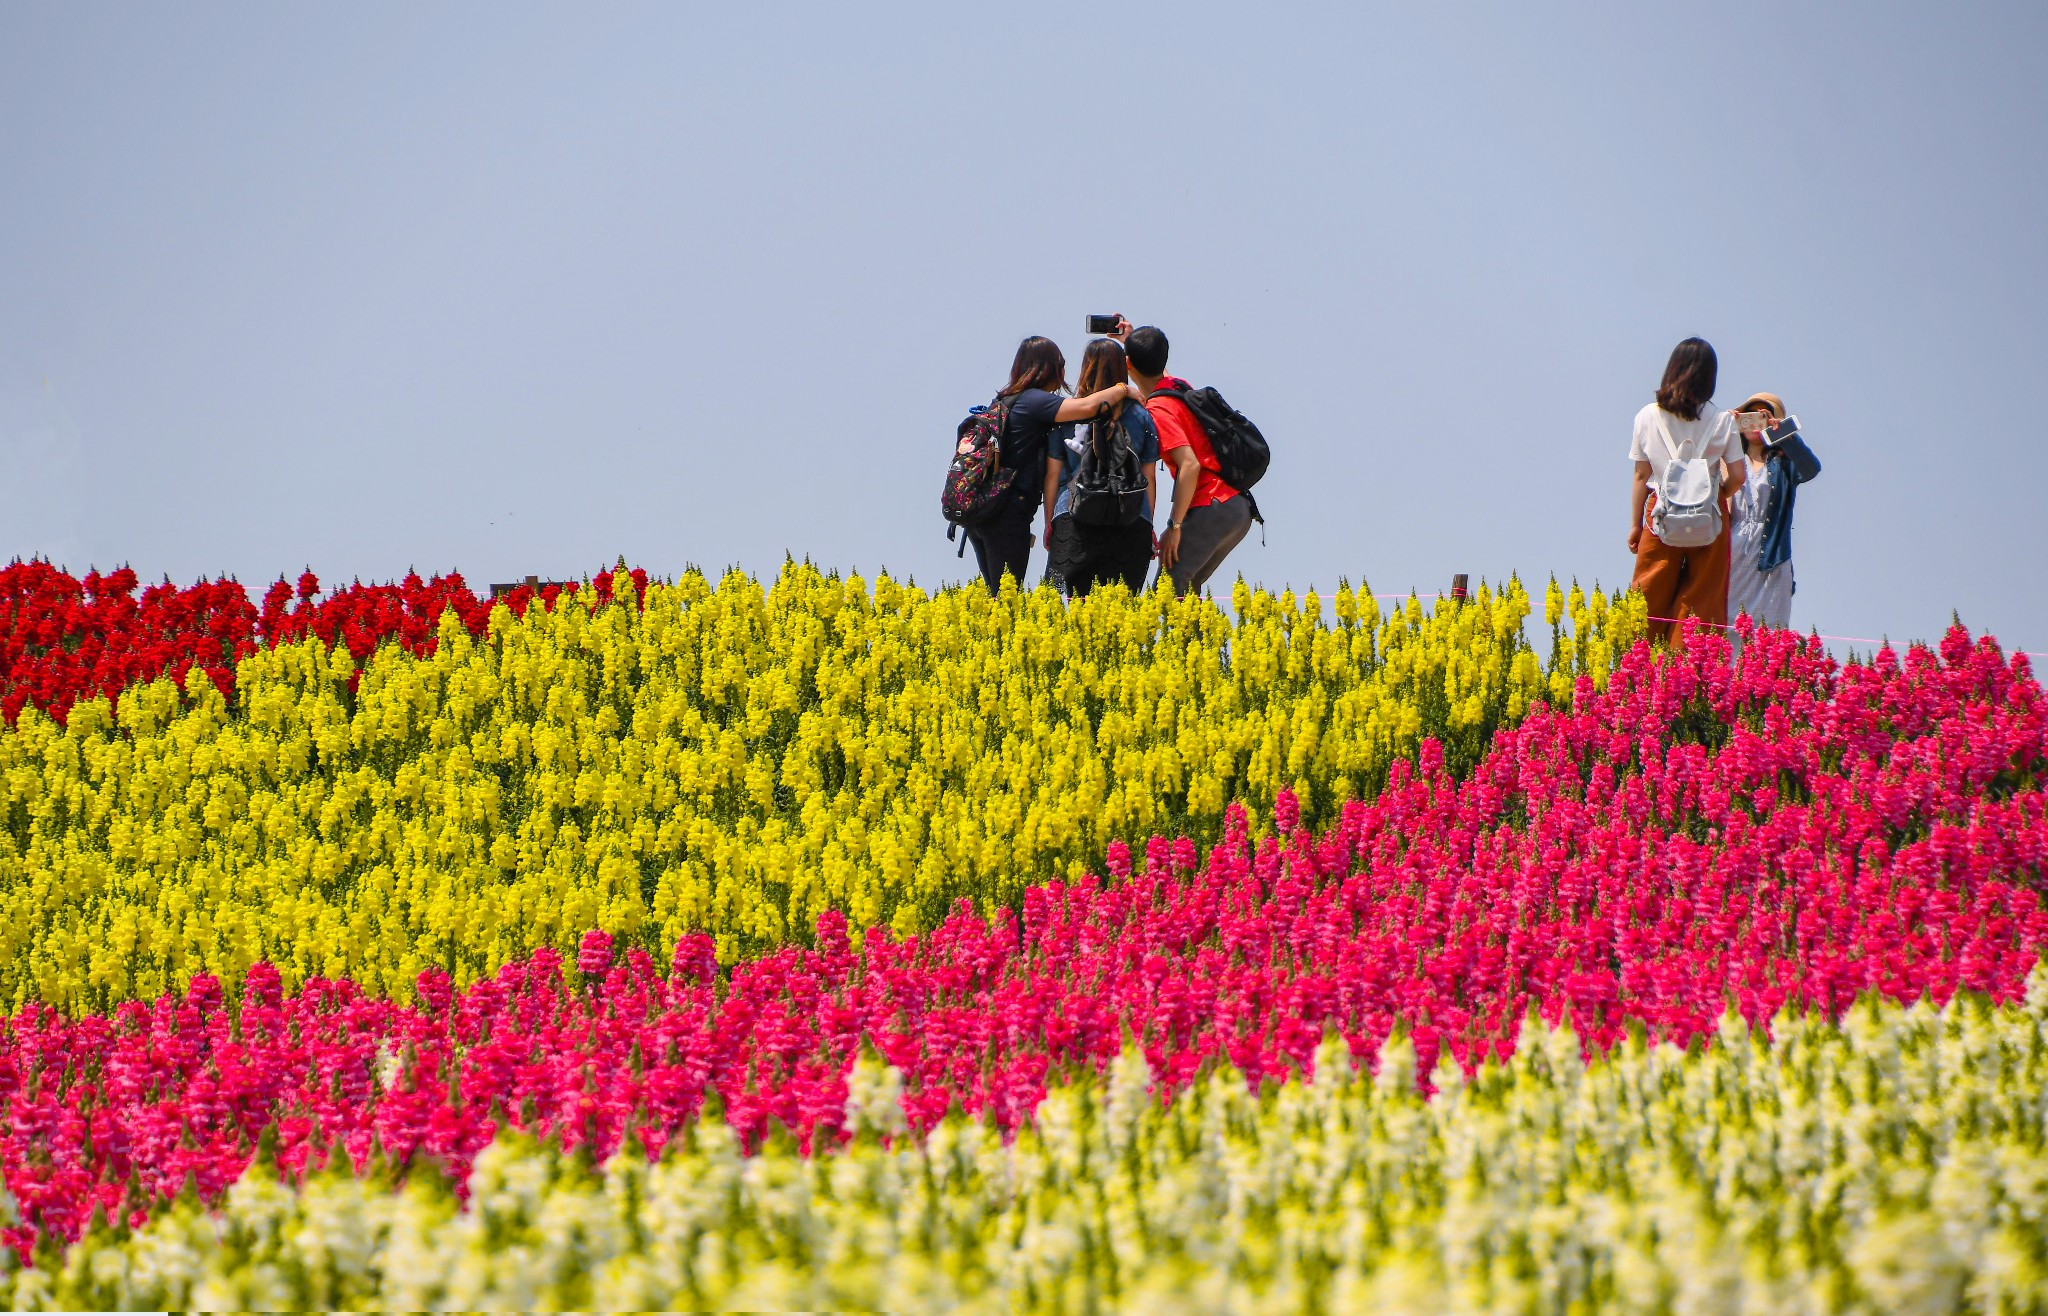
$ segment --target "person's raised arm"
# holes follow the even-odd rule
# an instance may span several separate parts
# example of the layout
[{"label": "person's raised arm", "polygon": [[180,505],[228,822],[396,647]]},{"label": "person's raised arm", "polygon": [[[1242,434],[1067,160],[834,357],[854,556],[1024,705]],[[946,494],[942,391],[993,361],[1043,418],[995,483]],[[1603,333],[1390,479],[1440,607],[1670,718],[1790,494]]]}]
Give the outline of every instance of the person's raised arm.
[{"label": "person's raised arm", "polygon": [[1821,464],[1798,430],[1795,419],[1789,418],[1767,434],[1766,446],[1780,455],[1781,460],[1787,461],[1795,484],[1806,482],[1821,473]]},{"label": "person's raised arm", "polygon": [[1628,547],[1632,553],[1637,552],[1644,529],[1643,522],[1648,490],[1648,483],[1652,472],[1650,462],[1638,459],[1634,465],[1630,529],[1628,537]]},{"label": "person's raised arm", "polygon": [[1057,422],[1063,423],[1095,419],[1102,410],[1128,399],[1130,395],[1126,384],[1119,383],[1083,397],[1063,399],[1055,418]]}]

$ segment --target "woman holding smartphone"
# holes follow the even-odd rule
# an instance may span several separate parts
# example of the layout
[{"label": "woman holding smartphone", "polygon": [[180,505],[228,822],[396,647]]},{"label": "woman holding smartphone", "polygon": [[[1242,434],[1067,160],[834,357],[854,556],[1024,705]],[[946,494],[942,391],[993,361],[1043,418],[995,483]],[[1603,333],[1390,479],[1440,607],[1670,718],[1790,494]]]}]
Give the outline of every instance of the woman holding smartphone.
[{"label": "woman holding smartphone", "polygon": [[1818,474],[1821,467],[1778,395],[1760,392],[1751,396],[1738,410],[1738,426],[1744,442],[1746,479],[1732,496],[1732,548],[1729,572],[1729,614],[1748,613],[1758,624],[1782,628],[1789,625],[1791,601],[1796,589],[1790,542],[1793,506],[1798,487]]},{"label": "woman holding smartphone", "polygon": [[[1156,494],[1156,468],[1160,455],[1158,431],[1145,407],[1127,397],[1121,396],[1083,428],[1049,442],[1046,486],[1058,495],[1048,499],[1045,541],[1049,551],[1047,581],[1069,596],[1084,596],[1096,585],[1120,580],[1134,592],[1142,592],[1154,553],[1153,516]],[[1099,469],[1111,462],[1121,439],[1143,471],[1144,509],[1142,518],[1125,525],[1084,524],[1075,514],[1075,479],[1084,457],[1093,450]],[[1115,338],[1100,338],[1090,343],[1083,357],[1078,391],[1092,396],[1111,391],[1128,378],[1126,352]]]},{"label": "woman holding smartphone", "polygon": [[[1697,337],[1684,340],[1673,350],[1654,400],[1636,415],[1630,455],[1634,466],[1629,548],[1637,556],[1632,585],[1648,603],[1650,639],[1660,643],[1669,640],[1675,622],[1690,616],[1717,628],[1727,624],[1730,553],[1729,497],[1743,485],[1746,474],[1733,416],[1710,405],[1717,381],[1718,361],[1711,345]],[[1667,543],[1658,533],[1653,485],[1662,486],[1674,463],[1704,461],[1716,476],[1719,516],[1718,535],[1707,543]]]},{"label": "woman holding smartphone", "polygon": [[1024,338],[1016,351],[1009,379],[996,400],[1009,402],[1008,416],[999,442],[1000,466],[1018,472],[1002,505],[986,520],[967,531],[982,576],[993,594],[1007,573],[1021,585],[1026,576],[1032,541],[1032,522],[1043,497],[1049,438],[1055,426],[1086,419],[1129,395],[1124,381],[1080,399],[1066,396],[1064,356],[1057,344],[1042,335]]}]

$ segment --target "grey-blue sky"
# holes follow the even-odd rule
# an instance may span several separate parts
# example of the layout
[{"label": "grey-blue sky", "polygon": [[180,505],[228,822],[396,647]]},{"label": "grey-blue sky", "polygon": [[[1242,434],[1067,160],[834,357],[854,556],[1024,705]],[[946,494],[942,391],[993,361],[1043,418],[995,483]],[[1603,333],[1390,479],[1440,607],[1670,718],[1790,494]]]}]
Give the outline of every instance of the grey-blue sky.
[{"label": "grey-blue sky", "polygon": [[2048,533],[2034,492],[2048,228],[2048,11],[2038,6],[1489,6],[891,7],[99,7],[12,3],[0,15],[0,551],[258,582],[309,563],[327,579],[460,567],[473,580],[588,570],[620,553],[657,571],[732,563],[772,572],[786,551],[844,568],[959,579],[934,498],[953,423],[996,387],[1019,336],[1048,332],[1077,360],[1084,312],[1118,310],[1169,329],[1177,371],[1221,387],[1268,429],[1278,457],[1260,497],[1272,526],[1230,564],[1266,584],[1438,589],[1452,571],[1626,580],[1627,428],[1677,338],[1703,333],[1721,350],[1724,404],[1762,386],[1787,396],[1827,465],[1799,505],[1797,624],[1850,635],[1934,636],[1955,611],[2023,647],[2048,650]]}]

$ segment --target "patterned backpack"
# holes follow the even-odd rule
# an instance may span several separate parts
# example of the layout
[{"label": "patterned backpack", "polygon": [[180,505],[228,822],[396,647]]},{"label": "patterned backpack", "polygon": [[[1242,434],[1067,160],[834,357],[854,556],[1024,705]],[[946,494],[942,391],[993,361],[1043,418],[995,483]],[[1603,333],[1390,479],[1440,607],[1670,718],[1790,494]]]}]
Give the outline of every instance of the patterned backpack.
[{"label": "patterned backpack", "polygon": [[1722,520],[1719,503],[1721,477],[1719,465],[1694,452],[1690,441],[1683,448],[1674,443],[1660,416],[1655,433],[1668,455],[1655,485],[1656,500],[1650,517],[1650,531],[1667,546],[1681,548],[1707,547],[1715,543],[1722,533]]},{"label": "patterned backpack", "polygon": [[[949,523],[948,538],[953,539],[959,529],[979,526],[997,510],[1015,482],[1017,470],[1002,468],[999,444],[1009,418],[1011,399],[998,397],[988,405],[975,407],[957,428],[955,451],[946,476],[941,503],[942,513]],[[964,557],[965,541],[963,537],[960,552]]]}]

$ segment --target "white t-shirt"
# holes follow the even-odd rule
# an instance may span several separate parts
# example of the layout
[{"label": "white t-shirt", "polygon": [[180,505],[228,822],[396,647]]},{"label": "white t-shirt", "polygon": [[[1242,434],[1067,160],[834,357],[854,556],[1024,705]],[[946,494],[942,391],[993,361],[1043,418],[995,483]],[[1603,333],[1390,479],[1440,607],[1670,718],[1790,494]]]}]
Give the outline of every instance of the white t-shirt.
[{"label": "white t-shirt", "polygon": [[[1663,410],[1654,401],[1641,409],[1635,419],[1630,454],[1631,461],[1648,461],[1652,468],[1652,484],[1660,480],[1666,463],[1671,460],[1674,452],[1730,463],[1742,460],[1743,449],[1733,414],[1708,405],[1702,407],[1699,418],[1690,421]],[[1669,437],[1672,447],[1668,450],[1656,436],[1660,427]]]}]

